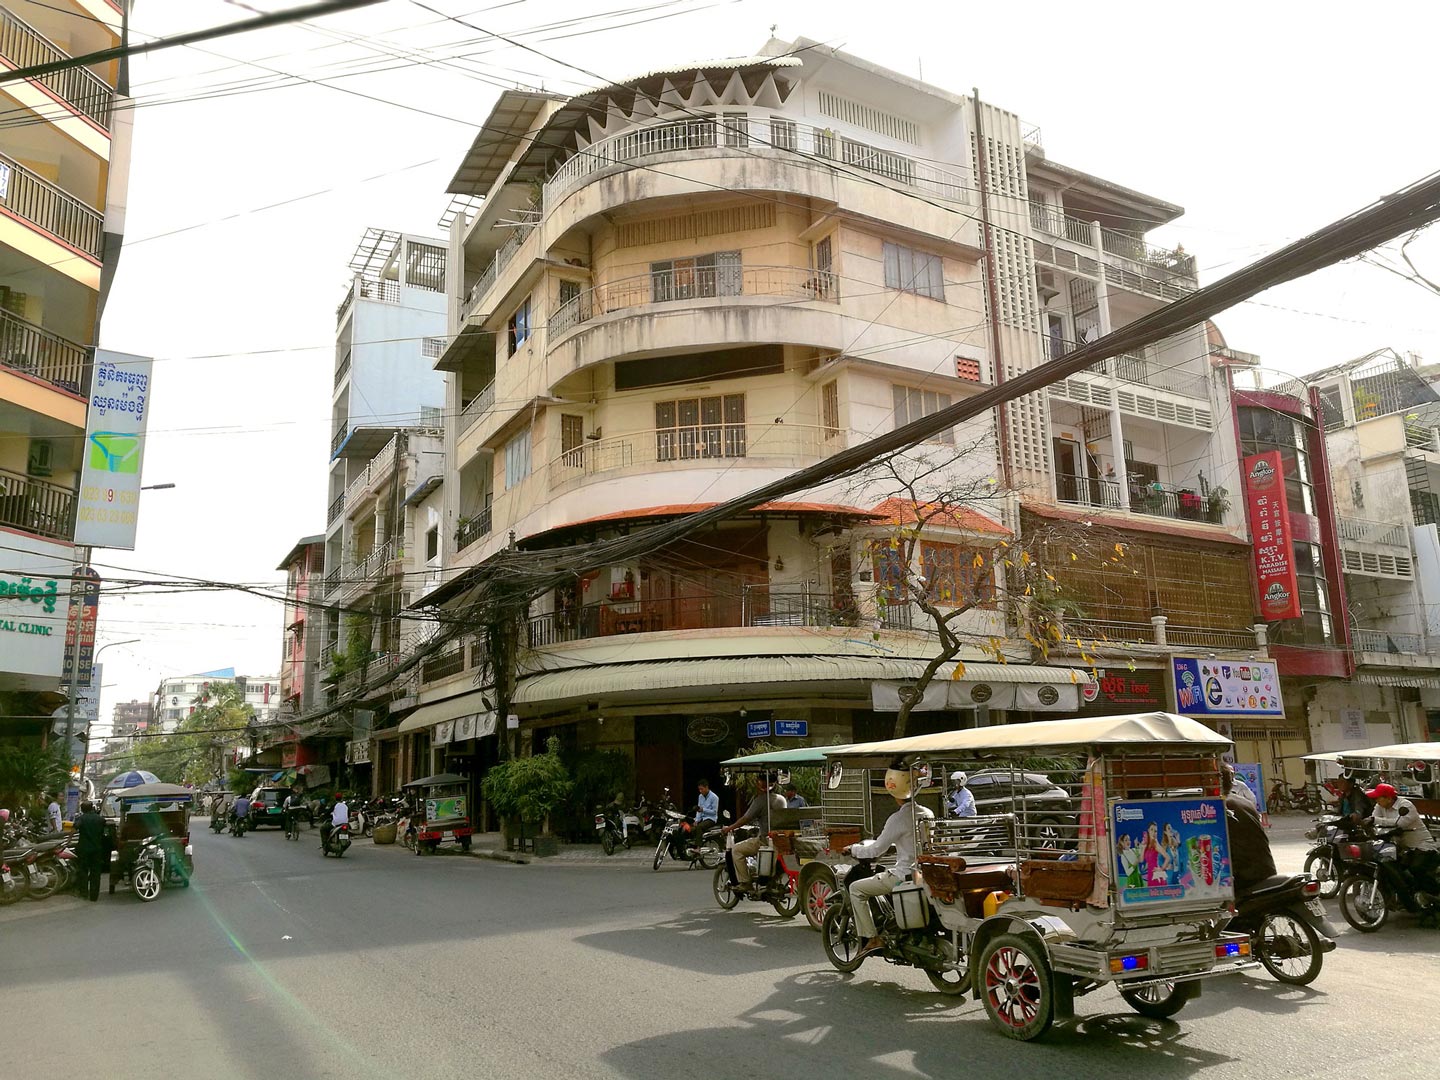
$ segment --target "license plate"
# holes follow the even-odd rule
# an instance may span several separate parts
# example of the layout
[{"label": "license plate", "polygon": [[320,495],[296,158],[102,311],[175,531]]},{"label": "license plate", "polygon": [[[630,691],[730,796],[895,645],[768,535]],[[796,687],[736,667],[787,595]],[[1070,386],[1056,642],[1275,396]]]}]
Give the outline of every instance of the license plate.
[{"label": "license plate", "polygon": [[1311,899],[1306,902],[1307,909],[1314,915],[1319,918],[1324,918],[1328,917],[1326,910],[1322,902],[1318,899]]}]

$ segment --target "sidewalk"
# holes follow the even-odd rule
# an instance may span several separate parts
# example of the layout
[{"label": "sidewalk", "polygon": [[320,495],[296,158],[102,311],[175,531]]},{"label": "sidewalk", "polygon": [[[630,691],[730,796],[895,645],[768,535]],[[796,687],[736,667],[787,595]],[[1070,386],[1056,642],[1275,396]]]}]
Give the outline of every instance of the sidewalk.
[{"label": "sidewalk", "polygon": [[[614,855],[607,857],[599,843],[560,843],[558,854],[538,859],[532,852],[506,851],[501,833],[473,833],[469,857],[524,864],[532,862],[603,865],[637,865],[648,866],[653,858],[654,846],[636,838],[631,849],[617,848]],[[441,846],[437,854],[458,856],[466,854],[451,842]],[[401,853],[411,853],[399,842],[393,845],[386,845]]]}]

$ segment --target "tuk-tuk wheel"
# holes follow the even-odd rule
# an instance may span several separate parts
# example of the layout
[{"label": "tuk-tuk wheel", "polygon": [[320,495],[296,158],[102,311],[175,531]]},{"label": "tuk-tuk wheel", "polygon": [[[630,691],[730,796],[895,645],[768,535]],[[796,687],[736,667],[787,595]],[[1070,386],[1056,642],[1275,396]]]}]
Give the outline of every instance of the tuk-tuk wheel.
[{"label": "tuk-tuk wheel", "polygon": [[466,835],[459,838],[459,845],[462,851],[469,852],[471,849],[472,839],[470,835]]},{"label": "tuk-tuk wheel", "polygon": [[1177,1014],[1194,995],[1195,983],[1162,982],[1133,989],[1120,989],[1121,996],[1136,1013],[1151,1019],[1167,1019]]},{"label": "tuk-tuk wheel", "polygon": [[801,889],[803,909],[809,926],[818,933],[821,929],[827,908],[828,899],[835,887],[834,878],[828,869],[820,869],[802,875],[800,890]]},{"label": "tuk-tuk wheel", "polygon": [[148,902],[157,899],[161,891],[161,881],[153,868],[147,866],[137,867],[133,875],[132,884],[134,890],[141,900]]},{"label": "tuk-tuk wheel", "polygon": [[1041,944],[1032,937],[1006,933],[997,936],[984,947],[978,965],[979,987],[986,1012],[996,1027],[1007,1037],[1021,1041],[1035,1040],[1045,1034],[1054,1022],[1054,992],[1053,977]]}]

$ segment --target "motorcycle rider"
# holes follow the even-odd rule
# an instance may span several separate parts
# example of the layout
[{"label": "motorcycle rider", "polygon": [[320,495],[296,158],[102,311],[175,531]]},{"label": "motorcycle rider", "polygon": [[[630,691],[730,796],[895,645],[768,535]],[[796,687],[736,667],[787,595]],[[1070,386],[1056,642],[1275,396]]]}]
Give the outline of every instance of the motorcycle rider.
[{"label": "motorcycle rider", "polygon": [[1365,795],[1376,803],[1370,818],[1377,830],[1400,829],[1396,839],[1397,847],[1403,850],[1434,850],[1436,845],[1425,823],[1414,804],[1409,799],[1399,795],[1397,789],[1387,783],[1379,783]]},{"label": "motorcycle rider", "polygon": [[896,863],[893,869],[887,869],[848,885],[858,933],[865,940],[858,955],[863,955],[881,948],[884,940],[878,934],[869,901],[872,897],[888,894],[898,885],[909,879],[915,868],[916,858],[916,821],[929,821],[935,816],[929,809],[918,805],[912,797],[911,778],[908,770],[888,769],[885,775],[885,788],[897,802],[897,809],[890,816],[875,840],[851,845],[848,851],[854,858],[871,859],[881,856],[893,846],[896,851]]},{"label": "motorcycle rider", "polygon": [[698,781],[698,796],[691,838],[691,846],[697,846],[701,843],[706,832],[718,825],[719,796],[711,791],[707,779],[703,778]]},{"label": "motorcycle rider", "polygon": [[1343,775],[1335,781],[1336,799],[1334,810],[1337,816],[1348,819],[1351,825],[1356,825],[1364,819],[1369,817],[1373,810],[1373,803],[1370,797],[1358,783],[1349,775]]},{"label": "motorcycle rider", "polygon": [[282,806],[284,818],[284,827],[287,836],[298,832],[298,813],[304,806],[303,798],[298,790],[292,789],[287,795]]},{"label": "motorcycle rider", "polygon": [[968,788],[968,775],[963,771],[956,771],[950,775],[950,780],[955,786],[948,799],[948,804],[950,816],[956,818],[977,816],[977,809],[973,793]]},{"label": "motorcycle rider", "polygon": [[1276,875],[1276,869],[1268,838],[1256,808],[1242,795],[1237,794],[1235,772],[1229,763],[1221,763],[1221,786],[1227,813],[1232,873],[1237,899],[1249,893],[1261,882]]},{"label": "motorcycle rider", "polygon": [[232,825],[232,830],[235,823],[243,820],[247,826],[251,803],[248,796],[241,794],[236,799],[231,808],[230,820]]},{"label": "motorcycle rider", "polygon": [[349,825],[349,810],[343,796],[337,795],[328,822],[322,824],[321,833],[322,851],[328,846],[328,841],[335,828],[341,825]]},{"label": "motorcycle rider", "polygon": [[779,794],[771,791],[768,776],[762,773],[756,779],[756,793],[742,816],[732,824],[723,828],[723,833],[728,834],[736,829],[753,821],[759,826],[759,834],[755,837],[735,844],[731,850],[731,865],[736,884],[743,890],[748,889],[750,882],[750,870],[746,859],[756,854],[770,830],[771,811],[785,809],[784,800]]}]

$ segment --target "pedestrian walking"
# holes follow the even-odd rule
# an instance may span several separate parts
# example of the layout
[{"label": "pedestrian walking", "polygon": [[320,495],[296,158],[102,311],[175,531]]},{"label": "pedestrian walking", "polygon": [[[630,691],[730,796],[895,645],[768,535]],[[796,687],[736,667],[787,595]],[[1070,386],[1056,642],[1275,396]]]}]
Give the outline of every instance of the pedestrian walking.
[{"label": "pedestrian walking", "polygon": [[63,830],[63,818],[61,808],[58,802],[58,797],[53,793],[50,794],[47,809],[47,813],[49,817],[52,831],[59,832]]},{"label": "pedestrian walking", "polygon": [[78,837],[76,851],[81,873],[81,893],[92,902],[98,901],[100,882],[108,852],[105,837],[105,820],[96,810],[94,803],[88,801],[82,804],[81,813],[74,826]]}]

